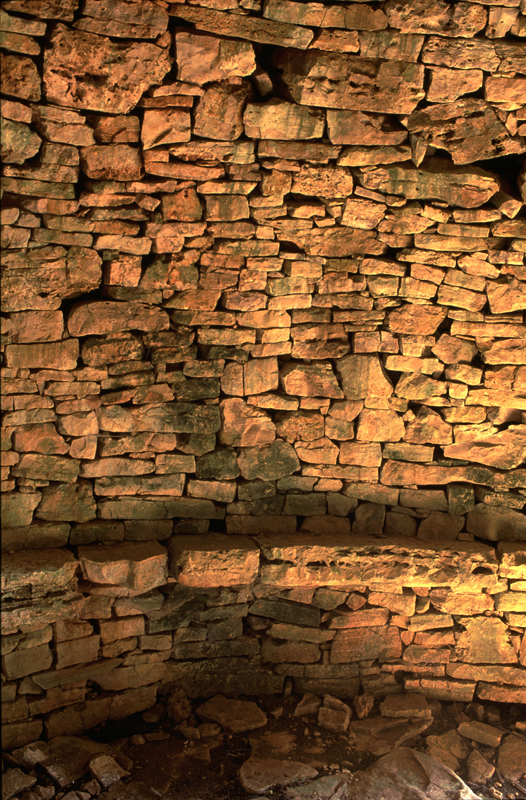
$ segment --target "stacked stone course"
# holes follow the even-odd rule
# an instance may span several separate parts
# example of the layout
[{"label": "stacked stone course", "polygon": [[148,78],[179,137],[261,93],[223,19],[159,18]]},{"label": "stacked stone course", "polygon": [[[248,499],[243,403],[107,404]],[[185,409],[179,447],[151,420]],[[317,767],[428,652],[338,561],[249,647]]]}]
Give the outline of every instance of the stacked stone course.
[{"label": "stacked stone course", "polygon": [[[161,681],[180,681],[192,692],[205,685],[203,659],[213,659],[223,682],[245,670],[271,692],[290,674],[300,688],[322,678],[391,692],[403,687],[442,692],[524,702],[525,649],[526,433],[526,267],[526,167],[526,0],[448,3],[440,0],[305,3],[294,0],[81,0],[4,0],[0,11],[2,100],[2,550],[7,551],[5,687],[13,743],[37,739],[45,717],[48,735],[68,725],[78,731],[152,704]],[[217,534],[230,534],[235,581],[222,576],[185,588],[185,565],[178,562],[188,535],[212,542]],[[321,550],[338,536],[337,549],[303,562],[300,550],[284,559],[244,540],[271,534],[304,543],[317,536]],[[417,577],[399,573],[387,590],[383,551],[398,564],[397,551],[429,554]],[[353,547],[371,548],[371,564],[360,577],[347,570]],[[308,609],[301,634],[268,603]],[[471,656],[483,622],[492,644],[482,660]],[[478,580],[468,580],[466,553],[480,555]],[[429,579],[433,552],[443,562],[441,579]],[[347,659],[353,636],[363,643],[363,657]],[[418,628],[416,613],[432,627]],[[465,554],[450,565],[449,552]]]}]

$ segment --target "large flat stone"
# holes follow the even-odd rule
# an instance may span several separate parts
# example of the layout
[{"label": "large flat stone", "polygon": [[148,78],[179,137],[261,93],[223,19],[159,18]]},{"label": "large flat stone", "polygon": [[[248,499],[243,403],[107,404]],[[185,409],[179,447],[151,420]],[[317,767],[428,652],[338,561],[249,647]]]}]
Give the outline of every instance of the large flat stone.
[{"label": "large flat stone", "polygon": [[365,772],[359,771],[352,776],[349,782],[349,800],[377,800],[380,796],[391,800],[455,800],[461,796],[464,800],[481,800],[480,796],[471,791],[465,783],[447,766],[426,754],[405,747],[396,749],[381,758]]},{"label": "large flat stone", "polygon": [[142,95],[150,86],[160,83],[170,68],[173,60],[166,50],[148,42],[133,42],[129,44],[114,41],[107,37],[84,31],[73,31],[59,24],[55,29],[50,48],[44,51],[44,84],[47,101],[55,105],[118,114],[125,114],[132,110]]},{"label": "large flat stone", "polygon": [[411,113],[417,104],[424,96],[423,82],[424,78],[424,66],[412,62],[379,60],[314,50],[304,53],[291,49],[277,49],[273,61],[275,67],[282,70],[281,80],[285,91],[291,99],[302,105],[375,112],[380,108],[386,113],[400,114]]},{"label": "large flat stone", "polygon": [[251,584],[257,578],[260,556],[259,549],[249,537],[240,536],[230,537],[217,534],[211,534],[204,538],[200,536],[177,536],[172,538],[169,545],[170,564],[170,573],[183,585],[207,587]]},{"label": "large flat stone", "polygon": [[222,695],[218,695],[198,708],[197,712],[203,719],[210,719],[219,724],[228,734],[237,734],[257,729],[266,725],[267,721],[266,715],[254,702],[227,698]]}]

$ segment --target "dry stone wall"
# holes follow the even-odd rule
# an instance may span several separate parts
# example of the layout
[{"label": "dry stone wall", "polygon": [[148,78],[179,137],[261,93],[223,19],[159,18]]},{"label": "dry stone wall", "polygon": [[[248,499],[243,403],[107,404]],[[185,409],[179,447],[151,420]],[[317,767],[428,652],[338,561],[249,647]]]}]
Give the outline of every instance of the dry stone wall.
[{"label": "dry stone wall", "polygon": [[438,700],[466,703],[475,699],[526,704],[526,559],[522,543],[500,542],[498,548],[470,542],[431,543],[407,539],[350,538],[347,534],[266,534],[258,538],[213,534],[173,536],[168,549],[154,541],[79,546],[76,558],[64,548],[47,548],[4,555],[2,630],[2,742],[8,750],[43,737],[73,735],[153,706],[158,695],[206,697],[216,694],[276,694],[291,680],[295,692],[326,693],[346,699],[364,693],[380,698],[410,690]]},{"label": "dry stone wall", "polygon": [[[198,0],[172,4],[154,0],[3,0],[0,12],[2,161],[2,549],[7,551],[4,690],[13,747],[39,737],[44,718],[48,732],[80,730],[152,704],[168,674],[191,691],[202,691],[211,658],[223,682],[245,673],[273,692],[287,674],[306,687],[311,679],[349,680],[353,691],[380,673],[381,692],[455,682],[480,697],[523,702],[525,657],[526,351],[526,213],[526,0],[448,3],[438,0],[305,3],[292,0]],[[233,534],[210,560],[229,563],[234,575],[197,579],[186,589],[185,539]],[[353,635],[372,645],[356,658],[338,658],[336,644]],[[472,653],[483,625],[492,644],[483,657]],[[284,536],[270,555],[255,536]],[[371,555],[359,576],[352,569],[361,546]],[[292,546],[315,536],[318,557]],[[279,616],[291,603],[304,622]],[[514,571],[506,572],[508,552],[514,552]]]}]

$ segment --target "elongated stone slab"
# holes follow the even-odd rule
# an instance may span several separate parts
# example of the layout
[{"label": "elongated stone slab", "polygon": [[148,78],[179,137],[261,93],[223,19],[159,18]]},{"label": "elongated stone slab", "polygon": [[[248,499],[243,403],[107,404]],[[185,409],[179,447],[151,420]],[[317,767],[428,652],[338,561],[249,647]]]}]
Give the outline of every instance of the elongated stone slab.
[{"label": "elongated stone slab", "polygon": [[397,29],[404,33],[411,33],[422,34],[437,33],[445,37],[460,37],[471,38],[485,27],[487,19],[487,12],[484,6],[466,2],[448,3],[443,0],[388,0],[385,6],[385,12],[388,18],[390,27]]},{"label": "elongated stone slab", "polygon": [[200,406],[196,404],[168,402],[160,405],[145,405],[138,408],[124,408],[120,406],[105,407],[99,410],[98,415],[100,428],[107,431],[137,433],[143,431],[149,431],[159,433],[189,433],[208,434],[217,432],[221,425],[219,408],[215,406]]},{"label": "elongated stone slab", "polygon": [[355,536],[350,540],[346,534],[319,536],[314,534],[276,535],[270,534],[258,537],[262,555],[268,563],[263,563],[261,569],[262,582],[283,586],[334,586],[354,583],[395,587],[406,586],[449,586],[471,592],[498,585],[498,564],[492,547],[465,542],[434,543],[408,538],[388,538],[379,540],[373,537]]},{"label": "elongated stone slab", "polygon": [[499,180],[497,176],[478,167],[453,166],[445,159],[431,158],[424,161],[420,168],[409,166],[400,166],[382,167],[365,171],[361,175],[361,184],[368,189],[405,196],[410,199],[437,199],[465,208],[475,208],[484,204],[499,190]]},{"label": "elongated stone slab", "polygon": [[417,104],[425,95],[423,86],[424,76],[424,66],[412,62],[379,60],[313,50],[305,54],[291,49],[286,50],[278,49],[273,60],[274,66],[282,70],[281,81],[290,98],[299,104],[330,108],[377,112],[380,108],[385,113],[402,114],[411,113]]},{"label": "elongated stone slab", "polygon": [[86,336],[92,334],[100,335],[138,329],[144,331],[167,330],[170,326],[169,314],[161,309],[140,303],[121,303],[109,301],[96,301],[82,304],[76,307],[70,314],[68,318],[68,331],[73,336]]},{"label": "elongated stone slab", "polygon": [[169,5],[169,14],[183,19],[195,24],[197,30],[208,31],[215,34],[220,33],[224,36],[246,39],[257,42],[275,45],[278,40],[283,46],[304,49],[308,47],[314,36],[313,32],[307,28],[276,21],[235,14],[230,14],[206,8],[177,3]]}]

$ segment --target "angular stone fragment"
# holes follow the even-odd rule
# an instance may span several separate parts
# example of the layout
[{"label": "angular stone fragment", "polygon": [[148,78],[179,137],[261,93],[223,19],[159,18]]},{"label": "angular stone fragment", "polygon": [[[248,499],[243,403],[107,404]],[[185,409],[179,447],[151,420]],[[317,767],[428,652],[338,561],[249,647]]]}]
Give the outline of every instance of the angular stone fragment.
[{"label": "angular stone fragment", "polygon": [[377,112],[380,106],[385,113],[405,114],[410,113],[424,96],[423,84],[424,68],[420,65],[411,62],[378,60],[312,50],[305,54],[292,50],[277,49],[273,59],[274,66],[282,70],[281,80],[285,90],[292,100],[303,105]]},{"label": "angular stone fragment", "polygon": [[437,342],[431,349],[435,356],[447,364],[456,364],[460,362],[470,362],[477,352],[475,343],[443,333],[440,337]]},{"label": "angular stone fragment", "polygon": [[251,96],[251,88],[247,81],[238,84],[220,83],[211,83],[200,98],[195,111],[193,130],[195,135],[210,139],[218,139],[222,141],[233,141],[239,137],[243,131],[243,112],[246,102]]},{"label": "angular stone fragment", "polygon": [[80,160],[82,169],[88,177],[97,180],[133,181],[141,179],[142,169],[139,151],[127,144],[114,144],[110,145],[94,145],[80,149]]},{"label": "angular stone fragment", "polygon": [[199,85],[210,82],[224,80],[234,76],[247,76],[252,74],[256,68],[253,46],[245,41],[220,38],[206,35],[197,31],[179,30],[175,34],[175,45],[178,69],[178,79]]},{"label": "angular stone fragment", "polygon": [[179,108],[166,108],[162,109],[145,109],[141,130],[141,138],[144,150],[148,150],[157,146],[189,141],[191,134],[191,123],[189,111]]},{"label": "angular stone fragment", "polygon": [[72,21],[78,5],[77,0],[37,0],[8,0],[4,6],[7,11],[20,12],[43,19],[59,19],[68,21]]},{"label": "angular stone fragment", "polygon": [[221,443],[227,446],[239,446],[243,447],[266,444],[275,440],[276,428],[270,417],[264,411],[248,406],[241,398],[233,398],[222,401],[220,405],[221,415],[221,430],[219,436]]},{"label": "angular stone fragment", "polygon": [[178,536],[170,540],[169,549],[170,560],[169,565],[171,574],[177,577],[179,583],[190,586],[208,587],[251,584],[257,575],[259,564],[259,549],[249,538],[237,536],[235,540],[214,534],[206,537]]},{"label": "angular stone fragment", "polygon": [[322,138],[325,122],[321,112],[276,99],[273,99],[264,104],[249,103],[244,113],[243,120],[246,135],[251,138],[289,140],[300,140],[318,138]]},{"label": "angular stone fragment", "polygon": [[317,228],[307,235],[305,242],[305,251],[311,256],[325,256],[344,257],[359,254],[382,255],[386,250],[388,246],[376,238],[376,234],[366,231],[337,227],[332,228]]},{"label": "angular stone fragment", "polygon": [[512,469],[521,465],[526,457],[526,433],[522,427],[512,425],[506,430],[489,437],[478,439],[472,442],[467,442],[450,445],[444,449],[445,457],[457,458],[484,464],[499,469]]},{"label": "angular stone fragment", "polygon": [[336,366],[342,385],[345,397],[356,400],[368,397],[389,397],[393,392],[392,384],[383,372],[380,361],[376,355],[360,354],[351,355],[336,362]]},{"label": "angular stone fragment", "polygon": [[480,795],[473,792],[455,772],[439,760],[417,750],[406,747],[398,747],[379,759],[369,770],[358,772],[352,777],[349,786],[349,800],[377,800],[388,786],[393,800],[403,800],[412,796],[412,800],[422,800],[435,797],[441,800],[453,800],[461,796],[467,800],[480,800]]},{"label": "angular stone fragment", "polygon": [[395,146],[403,143],[407,138],[407,132],[403,129],[399,129],[393,126],[391,118],[384,114],[373,114],[356,111],[328,109],[326,113],[329,139],[334,144],[369,146]]},{"label": "angular stone fragment", "polygon": [[200,406],[195,404],[178,402],[167,402],[162,404],[147,404],[137,408],[129,408],[118,406],[104,407],[98,411],[99,424],[100,428],[111,432],[134,433],[145,431],[160,433],[184,433],[204,435],[218,431],[220,427],[220,418],[219,409],[213,406]]},{"label": "angular stone fragment", "polygon": [[0,496],[2,520],[2,525],[8,528],[17,528],[23,526],[30,525],[33,517],[33,513],[40,501],[41,497],[40,493],[22,494],[18,492],[13,492],[7,493],[3,492]]},{"label": "angular stone fragment", "polygon": [[402,418],[394,411],[379,409],[369,409],[365,408],[359,415],[356,433],[357,440],[372,442],[397,442],[404,436],[405,430],[405,426]]},{"label": "angular stone fragment", "polygon": [[248,447],[243,449],[237,460],[242,476],[249,481],[258,478],[266,481],[279,479],[294,473],[300,466],[299,460],[292,446],[288,442],[277,440],[271,444],[258,447]]},{"label": "angular stone fragment", "polygon": [[361,182],[366,188],[378,191],[403,195],[409,199],[437,199],[465,208],[474,208],[482,205],[500,190],[497,176],[478,167],[452,166],[446,159],[431,158],[424,161],[420,168],[396,166],[374,169],[362,174]]},{"label": "angular stone fragment", "polygon": [[307,165],[303,165],[293,178],[292,192],[305,195],[312,195],[328,199],[346,197],[353,192],[353,177],[350,171],[344,167],[330,166],[322,167]]},{"label": "angular stone fragment", "polygon": [[226,733],[235,734],[257,729],[267,724],[267,717],[254,702],[226,698],[219,695],[198,708],[197,712],[202,718],[211,719],[221,725]]},{"label": "angular stone fragment", "polygon": [[447,312],[443,308],[431,306],[409,305],[405,305],[388,313],[388,321],[389,329],[396,333],[406,334],[433,335],[439,326],[445,318]]},{"label": "angular stone fragment", "polygon": [[466,526],[467,531],[490,541],[526,541],[526,518],[522,513],[505,506],[491,506],[484,503],[477,503],[473,510],[468,512]]},{"label": "angular stone fragment", "polygon": [[497,71],[501,65],[501,60],[496,51],[495,43],[484,39],[473,38],[466,42],[453,39],[447,40],[440,36],[430,36],[422,52],[422,59],[424,63],[448,67],[460,70],[473,69],[477,68],[492,72]]},{"label": "angular stone fragment", "polygon": [[23,100],[36,101],[40,101],[41,91],[41,80],[36,66],[33,60],[24,56],[3,54],[0,69],[0,77],[2,84],[2,90],[5,94],[17,97]]},{"label": "angular stone fragment", "polygon": [[33,344],[14,345],[7,345],[5,355],[7,365],[19,368],[39,368],[44,367],[49,369],[70,370],[76,368],[79,351],[78,339],[69,339],[61,342],[49,342]]},{"label": "angular stone fragment", "polygon": [[41,141],[40,137],[26,125],[20,122],[15,122],[2,117],[0,123],[1,127],[0,132],[1,136],[0,153],[3,162],[7,164],[21,164],[26,160],[33,157],[40,150]]},{"label": "angular stone fragment", "polygon": [[214,34],[220,33],[227,37],[236,37],[253,41],[275,45],[277,40],[285,47],[304,49],[308,47],[313,37],[313,32],[307,29],[284,23],[248,16],[234,15],[206,8],[185,5],[181,3],[176,3],[170,5],[170,13],[195,24],[197,30],[209,31]]},{"label": "angular stone fragment", "polygon": [[487,281],[486,285],[486,289],[491,310],[493,314],[503,314],[510,313],[514,311],[521,311],[526,308],[526,297],[525,284],[518,281],[512,281],[511,283],[505,284]]},{"label": "angular stone fragment", "polygon": [[95,32],[108,35],[144,38],[154,38],[164,33],[168,24],[168,16],[166,11],[149,0],[86,0],[83,9],[84,14],[88,17],[105,22],[108,26],[93,31]]},{"label": "angular stone fragment", "polygon": [[428,144],[451,153],[454,164],[465,164],[485,158],[489,158],[523,152],[524,147],[520,141],[513,139],[490,105],[486,101],[473,98],[468,98],[449,103],[442,103],[436,106],[429,106],[424,110],[413,112],[408,119],[407,126],[409,131],[419,135]]},{"label": "angular stone fragment", "polygon": [[378,658],[388,659],[401,657],[402,645],[398,628],[384,626],[376,627],[339,630],[331,644],[330,655],[331,664],[347,663],[353,661],[366,660]]},{"label": "angular stone fragment", "polygon": [[95,251],[84,247],[71,247],[67,253],[64,248],[50,246],[15,253],[11,256],[4,254],[3,263],[5,270],[3,274],[2,310],[8,312],[12,311],[58,309],[63,299],[67,297],[75,297],[98,287],[102,278],[101,259]]},{"label": "angular stone fragment", "polygon": [[303,782],[309,779],[316,778],[318,774],[317,770],[303,763],[289,760],[281,760],[273,758],[264,759],[252,757],[242,765],[239,771],[240,783],[246,791],[261,794],[276,786],[281,787],[299,781]]},{"label": "angular stone fragment", "polygon": [[514,781],[518,781],[524,778],[525,772],[526,743],[523,737],[517,735],[511,734],[506,736],[498,751],[498,768],[504,778]]},{"label": "angular stone fragment", "polygon": [[171,67],[172,59],[166,50],[148,42],[117,43],[106,37],[87,32],[70,30],[58,24],[51,39],[51,49],[44,51],[44,85],[48,102],[73,108],[82,108],[109,113],[127,113],[132,110],[142,95],[150,86],[160,83]]},{"label": "angular stone fragment", "polygon": [[501,619],[486,617],[462,618],[462,624],[466,630],[457,635],[456,654],[458,660],[472,664],[504,664],[517,663],[517,657],[509,639],[509,632],[505,623]]},{"label": "angular stone fragment", "polygon": [[290,362],[280,372],[280,382],[286,394],[307,397],[328,397],[340,399],[344,399],[344,394],[339,386],[330,364],[314,365],[307,365]]},{"label": "angular stone fragment", "polygon": [[79,558],[85,578],[95,583],[117,585],[125,587],[141,593],[145,593],[156,587],[165,583],[167,576],[167,550],[157,542],[148,542],[134,543],[128,542],[103,546],[97,545],[79,547]]},{"label": "angular stone fragment", "polygon": [[50,521],[85,522],[96,518],[96,505],[91,484],[87,481],[81,481],[74,484],[60,484],[56,486],[43,487],[42,500],[35,513],[36,517]]},{"label": "angular stone fragment", "polygon": [[435,67],[430,69],[431,77],[430,86],[427,94],[427,98],[430,102],[441,103],[449,103],[455,101],[462,95],[477,91],[483,85],[483,71],[479,69],[464,70]]}]

